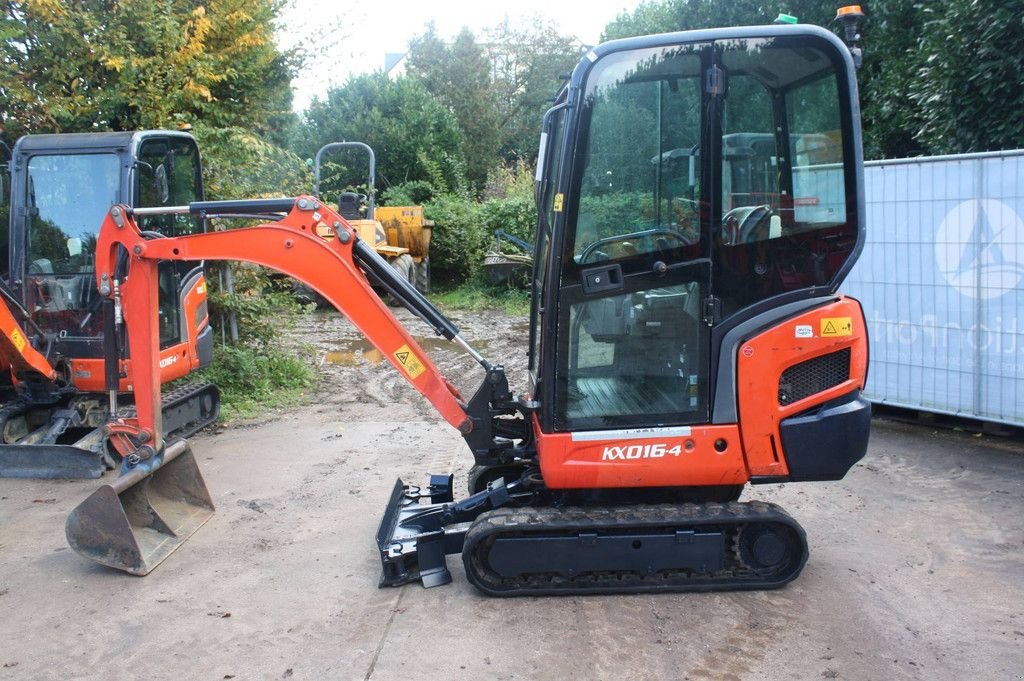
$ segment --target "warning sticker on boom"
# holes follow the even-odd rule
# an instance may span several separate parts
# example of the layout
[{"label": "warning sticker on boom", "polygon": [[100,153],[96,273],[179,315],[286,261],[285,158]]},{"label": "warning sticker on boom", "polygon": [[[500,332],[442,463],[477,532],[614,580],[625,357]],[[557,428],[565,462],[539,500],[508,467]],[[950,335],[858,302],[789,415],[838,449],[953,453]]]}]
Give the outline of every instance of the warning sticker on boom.
[{"label": "warning sticker on boom", "polygon": [[10,332],[10,339],[20,353],[24,349],[27,344],[27,341],[23,334],[16,328]]},{"label": "warning sticker on boom", "polygon": [[852,336],[853,331],[852,326],[852,317],[839,317],[837,318],[822,318],[820,321],[820,336],[825,337]]},{"label": "warning sticker on boom", "polygon": [[399,366],[404,369],[411,379],[415,379],[425,371],[424,365],[412,351],[408,345],[402,345],[394,354]]}]

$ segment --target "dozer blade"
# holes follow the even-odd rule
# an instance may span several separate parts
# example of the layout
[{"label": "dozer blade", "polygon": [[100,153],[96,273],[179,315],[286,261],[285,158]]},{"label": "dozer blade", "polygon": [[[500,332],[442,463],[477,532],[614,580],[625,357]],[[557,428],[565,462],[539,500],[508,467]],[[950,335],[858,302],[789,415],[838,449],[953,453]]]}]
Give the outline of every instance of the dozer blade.
[{"label": "dozer blade", "polygon": [[0,477],[20,478],[61,479],[100,478],[105,470],[105,466],[99,453],[71,445],[29,445],[5,444],[0,446]]},{"label": "dozer blade", "polygon": [[180,440],[166,446],[163,460],[159,467],[149,470],[135,469],[100,487],[71,512],[66,523],[66,536],[71,547],[79,554],[96,562],[137,575],[146,575],[182,544],[213,515],[214,506],[193,454],[186,441]]}]

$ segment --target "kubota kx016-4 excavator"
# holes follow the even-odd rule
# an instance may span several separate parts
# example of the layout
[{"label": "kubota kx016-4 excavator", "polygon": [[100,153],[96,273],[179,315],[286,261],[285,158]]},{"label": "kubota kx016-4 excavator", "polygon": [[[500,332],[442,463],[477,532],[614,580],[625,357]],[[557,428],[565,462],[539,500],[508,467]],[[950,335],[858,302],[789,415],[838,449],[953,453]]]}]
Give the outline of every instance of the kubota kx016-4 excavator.
[{"label": "kubota kx016-4 excavator", "polygon": [[[0,225],[5,273],[0,288],[0,475],[18,477],[98,477],[117,462],[102,429],[109,416],[130,409],[131,365],[127,345],[107,333],[103,299],[97,292],[94,256],[99,226],[112,204],[153,207],[203,199],[200,157],[195,140],[188,133],[173,131],[32,135],[20,138],[12,151]],[[159,383],[178,379],[211,360],[213,338],[207,312],[205,280],[200,262],[178,262],[161,265],[159,279]],[[217,419],[218,395],[215,386],[204,384],[174,390],[164,403],[165,425],[170,433],[186,435]],[[140,220],[141,228],[151,234],[174,237],[202,230],[204,221],[190,216],[156,216]]]},{"label": "kubota kx016-4 excavator", "polygon": [[[605,44],[587,52],[544,120],[537,188],[539,209],[529,344],[530,383],[523,396],[513,396],[501,366],[485,360],[460,338],[457,328],[380,258],[336,212],[312,198],[183,205],[181,213],[264,213],[275,221],[242,230],[147,240],[135,221],[167,210],[114,207],[101,229],[96,259],[101,294],[123,306],[135,366],[137,417],[115,424],[127,478],[162,466],[188,448],[182,441],[165,446],[160,429],[156,293],[159,261],[240,259],[271,267],[306,283],[347,316],[464,437],[474,458],[468,498],[455,502],[451,475],[434,476],[423,488],[397,481],[377,536],[384,585],[447,583],[446,555],[461,552],[468,578],[487,595],[513,595],[774,588],[793,580],[809,556],[804,530],[773,503],[736,501],[746,484],[840,479],[866,452],[870,410],[861,394],[867,370],[867,333],[859,303],[836,292],[862,247],[864,210],[858,103],[852,50],[823,28],[792,25],[708,30],[628,39]],[[117,514],[116,489],[89,498],[68,520],[68,539],[81,554],[137,573],[151,570],[150,547],[181,541],[165,530],[188,506],[167,486],[154,498],[121,500],[126,512]],[[485,375],[477,393],[463,400],[370,288],[378,284],[479,361]],[[107,540],[112,521],[141,540],[112,548]],[[127,276],[120,285],[115,263],[127,251]],[[204,509],[209,498],[185,501]]]}]

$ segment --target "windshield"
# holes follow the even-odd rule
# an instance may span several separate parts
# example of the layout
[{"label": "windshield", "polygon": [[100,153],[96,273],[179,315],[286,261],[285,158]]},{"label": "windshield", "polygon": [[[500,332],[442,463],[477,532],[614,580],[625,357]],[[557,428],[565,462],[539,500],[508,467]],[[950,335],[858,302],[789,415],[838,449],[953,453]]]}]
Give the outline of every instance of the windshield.
[{"label": "windshield", "polygon": [[624,51],[603,56],[588,76],[582,105],[579,200],[569,208],[569,221],[575,217],[573,260],[565,275],[602,262],[619,262],[625,272],[646,270],[656,262],[677,263],[710,256],[714,262],[713,294],[722,298],[726,316],[758,300],[798,289],[827,286],[834,281],[854,250],[857,233],[856,207],[847,201],[853,170],[844,133],[852,124],[842,118],[848,110],[841,58],[834,46],[815,36],[796,38],[757,38]]},{"label": "windshield", "polygon": [[110,208],[117,200],[119,193],[119,169],[117,156],[113,154],[92,154],[88,155],[53,155],[31,157],[28,164],[29,198],[31,221],[28,231],[28,274],[69,274],[92,273],[95,245],[100,226]]}]

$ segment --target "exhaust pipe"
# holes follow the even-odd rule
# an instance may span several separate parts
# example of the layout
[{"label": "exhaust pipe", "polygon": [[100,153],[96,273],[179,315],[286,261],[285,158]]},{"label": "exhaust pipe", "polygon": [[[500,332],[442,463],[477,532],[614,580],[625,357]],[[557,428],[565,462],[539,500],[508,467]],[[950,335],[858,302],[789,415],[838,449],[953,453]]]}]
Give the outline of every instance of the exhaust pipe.
[{"label": "exhaust pipe", "polygon": [[178,548],[214,514],[214,506],[191,449],[184,439],[166,445],[163,461],[158,468],[150,470],[136,469],[97,489],[71,512],[66,521],[66,535],[69,545],[79,554],[93,561],[139,576],[146,575]]}]

